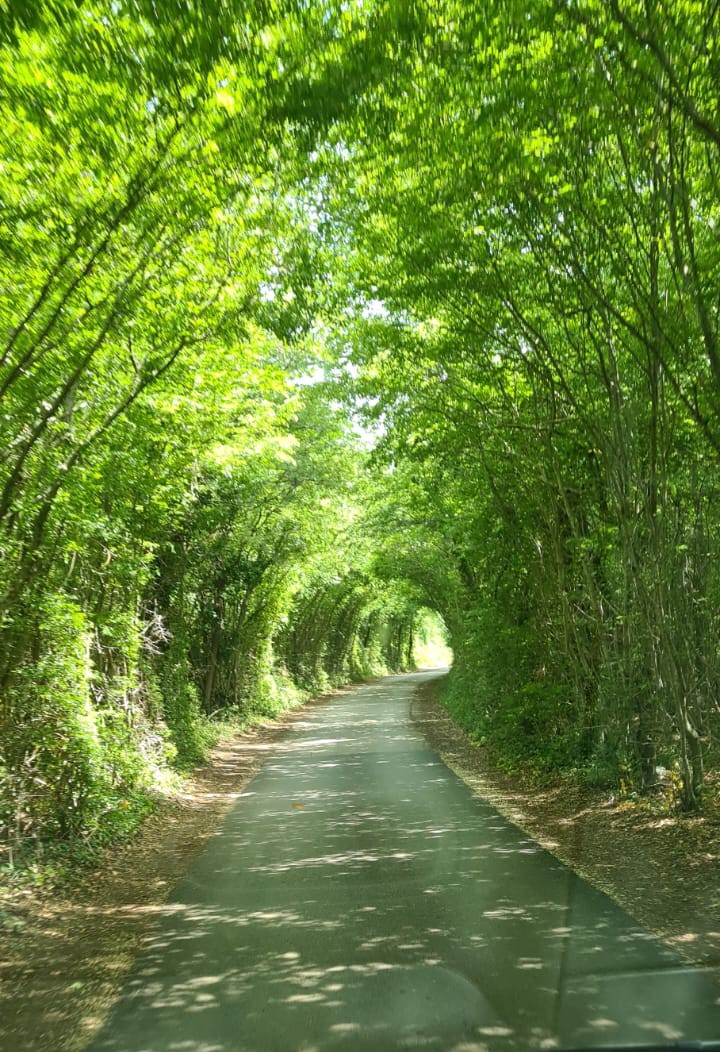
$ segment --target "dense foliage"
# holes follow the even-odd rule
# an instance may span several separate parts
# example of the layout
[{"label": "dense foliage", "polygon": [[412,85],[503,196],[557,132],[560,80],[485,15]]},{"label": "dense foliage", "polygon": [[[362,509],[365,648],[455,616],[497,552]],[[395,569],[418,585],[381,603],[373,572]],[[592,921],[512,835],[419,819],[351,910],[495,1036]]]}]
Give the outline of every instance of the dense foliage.
[{"label": "dense foliage", "polygon": [[[236,19],[223,2],[203,4],[202,17],[189,5],[137,3],[35,4],[10,13],[2,6],[0,282],[0,447],[0,822],[4,839],[14,850],[48,837],[99,839],[132,823],[164,769],[200,758],[209,739],[208,720],[273,712],[307,691],[409,661],[394,635],[415,617],[411,605],[386,586],[373,590],[368,555],[353,539],[363,454],[344,414],[302,378],[317,374],[319,356],[311,330],[322,265],[312,240],[312,221],[293,192],[303,152],[329,120],[325,82],[342,56],[353,67],[353,34],[338,42],[336,19],[296,20],[291,5],[250,6]],[[296,652],[308,605],[315,604],[313,644]],[[359,48],[372,48],[373,37],[363,33]]]},{"label": "dense foliage", "polygon": [[[355,288],[355,332],[337,337],[361,375],[362,390],[387,430],[387,455],[410,475],[419,495],[404,499],[420,533],[398,549],[446,617],[457,658],[449,704],[475,732],[495,741],[508,755],[643,789],[658,781],[658,767],[676,771],[683,806],[699,806],[708,762],[716,762],[719,723],[718,608],[720,596],[718,456],[720,128],[717,118],[720,48],[715,4],[677,0],[491,3],[426,4],[423,40],[386,90],[382,114],[337,126],[326,163],[335,173],[328,204],[347,225],[347,281]],[[353,144],[343,171],[335,160],[339,143]],[[445,556],[444,583],[437,582],[439,551]]]},{"label": "dense foliage", "polygon": [[[717,117],[720,52],[716,8],[705,0],[578,0],[573,3],[434,0],[312,4],[177,0],[0,4],[0,447],[0,808],[5,840],[18,847],[29,837],[96,835],[131,822],[161,770],[202,756],[211,719],[267,712],[332,682],[411,664],[420,607],[442,616],[456,657],[447,701],[460,720],[515,762],[530,762],[644,790],[666,769],[674,771],[683,807],[700,807],[708,767],[716,763],[718,712],[720,289],[720,128]],[[358,410],[373,422],[376,450],[351,425]]]}]

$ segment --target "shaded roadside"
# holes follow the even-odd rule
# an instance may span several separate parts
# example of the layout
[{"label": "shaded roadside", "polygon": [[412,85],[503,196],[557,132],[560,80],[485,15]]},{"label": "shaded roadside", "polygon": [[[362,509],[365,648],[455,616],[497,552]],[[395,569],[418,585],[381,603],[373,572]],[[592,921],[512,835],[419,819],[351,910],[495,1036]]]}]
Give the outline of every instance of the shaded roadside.
[{"label": "shaded roadside", "polygon": [[171,890],[207,842],[273,747],[309,710],[344,692],[346,687],[311,700],[276,721],[263,723],[215,748],[208,763],[198,768],[183,792],[162,802],[131,841],[107,850],[102,865],[91,871],[72,889],[28,892],[10,897],[0,896],[0,904],[13,922],[0,931],[0,1048],[19,1052],[74,1052],[84,1046],[114,999],[120,982],[134,961],[140,943]]},{"label": "shaded roadside", "polygon": [[479,795],[597,888],[607,893],[646,928],[680,951],[691,962],[712,968],[720,976],[720,823],[716,817],[680,818],[654,815],[633,804],[615,799],[609,791],[565,784],[544,787],[525,774],[508,773],[494,761],[490,749],[475,745],[437,700],[443,680],[435,680],[421,686],[410,708],[413,721],[448,767]]}]

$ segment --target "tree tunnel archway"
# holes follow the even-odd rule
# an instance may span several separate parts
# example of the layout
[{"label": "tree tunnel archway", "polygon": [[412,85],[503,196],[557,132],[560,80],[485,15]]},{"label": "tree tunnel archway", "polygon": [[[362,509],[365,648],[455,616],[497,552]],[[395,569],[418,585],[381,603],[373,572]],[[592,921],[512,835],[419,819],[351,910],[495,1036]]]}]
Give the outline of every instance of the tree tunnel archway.
[{"label": "tree tunnel archway", "polygon": [[450,643],[449,631],[441,614],[432,607],[421,606],[416,613],[413,653],[414,662],[418,669],[451,668],[453,661],[453,653]]}]

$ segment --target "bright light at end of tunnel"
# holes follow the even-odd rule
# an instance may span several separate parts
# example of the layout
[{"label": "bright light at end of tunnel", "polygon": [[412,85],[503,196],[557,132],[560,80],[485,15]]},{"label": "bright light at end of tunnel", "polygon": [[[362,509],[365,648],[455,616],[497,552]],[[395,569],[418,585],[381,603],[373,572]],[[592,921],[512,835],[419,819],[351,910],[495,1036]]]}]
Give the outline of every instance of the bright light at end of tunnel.
[{"label": "bright light at end of tunnel", "polygon": [[415,664],[419,669],[445,668],[452,665],[453,653],[449,645],[448,634],[445,624],[440,615],[435,611],[428,608],[424,608],[419,611],[413,653]]}]

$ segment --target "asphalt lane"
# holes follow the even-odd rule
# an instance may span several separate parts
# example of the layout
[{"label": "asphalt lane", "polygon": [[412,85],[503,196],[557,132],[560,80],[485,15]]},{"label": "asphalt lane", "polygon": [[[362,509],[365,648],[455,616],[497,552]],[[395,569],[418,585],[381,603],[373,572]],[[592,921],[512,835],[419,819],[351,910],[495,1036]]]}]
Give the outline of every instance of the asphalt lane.
[{"label": "asphalt lane", "polygon": [[391,1052],[402,1050],[452,1052],[720,1039],[720,993],[701,971],[687,968],[605,896],[581,880],[471,792],[439,759],[409,721],[409,705],[416,686],[433,673],[418,673],[363,686],[312,709],[277,746],[168,901],[103,1029],[87,1052]]}]

